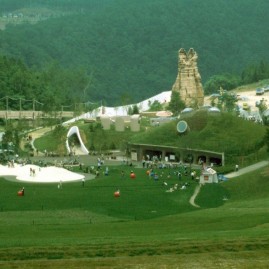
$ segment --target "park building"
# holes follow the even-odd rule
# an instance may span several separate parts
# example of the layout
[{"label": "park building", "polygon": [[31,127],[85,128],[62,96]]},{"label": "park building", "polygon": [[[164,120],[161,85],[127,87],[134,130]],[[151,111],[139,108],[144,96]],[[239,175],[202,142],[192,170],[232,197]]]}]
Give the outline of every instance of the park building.
[{"label": "park building", "polygon": [[199,164],[203,163],[212,166],[216,165],[219,166],[223,166],[225,163],[224,152],[217,152],[205,150],[186,148],[180,148],[171,146],[167,146],[148,144],[129,143],[129,149],[131,156],[131,161],[142,161],[146,157],[151,160],[156,155],[160,161],[175,162],[188,163]]}]

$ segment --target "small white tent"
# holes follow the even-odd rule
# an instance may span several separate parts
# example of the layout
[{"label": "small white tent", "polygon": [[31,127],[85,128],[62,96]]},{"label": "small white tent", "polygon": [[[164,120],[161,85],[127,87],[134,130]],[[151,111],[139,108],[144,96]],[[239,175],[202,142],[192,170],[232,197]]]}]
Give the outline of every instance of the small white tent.
[{"label": "small white tent", "polygon": [[207,168],[203,170],[200,176],[200,182],[201,184],[210,183],[218,183],[218,179],[216,171],[211,168]]}]

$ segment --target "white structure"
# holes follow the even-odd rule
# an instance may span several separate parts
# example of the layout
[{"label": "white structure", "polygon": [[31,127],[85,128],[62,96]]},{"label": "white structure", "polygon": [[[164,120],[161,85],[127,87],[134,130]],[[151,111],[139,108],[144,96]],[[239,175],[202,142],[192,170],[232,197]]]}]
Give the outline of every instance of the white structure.
[{"label": "white structure", "polygon": [[74,134],[76,134],[78,138],[81,148],[81,150],[85,155],[89,154],[89,152],[83,142],[81,138],[79,130],[77,126],[72,126],[69,130],[67,134],[66,145],[66,147],[68,151],[69,154],[71,151],[68,139],[70,137]]},{"label": "white structure", "polygon": [[115,130],[121,132],[123,132],[125,129],[125,125],[124,118],[122,117],[116,117],[115,122]]},{"label": "white structure", "polygon": [[137,115],[132,115],[130,121],[130,128],[132,132],[136,132],[140,131],[140,116],[139,114]]},{"label": "white structure", "polygon": [[200,177],[200,184],[211,183],[218,183],[218,179],[216,171],[211,168],[206,168],[206,169],[202,171],[202,173]]},{"label": "white structure", "polygon": [[111,122],[111,118],[106,116],[101,116],[100,118],[102,126],[104,130],[110,130],[112,121]]},{"label": "white structure", "polygon": [[[118,116],[127,116],[128,114],[128,108],[133,106],[135,104],[130,104],[130,105],[115,107],[103,107],[103,106],[96,109],[91,112],[88,112],[77,117],[67,121],[62,124],[64,125],[72,123],[76,121],[84,119],[85,120],[94,118],[102,116],[102,115],[111,117]],[[143,101],[136,104],[140,112],[147,111],[150,107],[150,103],[151,105],[154,101],[158,101],[162,104],[171,102],[170,101],[171,97],[171,91],[165,91],[161,93],[148,99]]]},{"label": "white structure", "polygon": [[[44,183],[56,183],[63,182],[80,181],[86,177],[80,174],[75,173],[61,167],[50,166],[46,167],[40,167],[36,165],[23,165],[14,163],[14,167],[10,167],[2,165],[0,165],[0,177],[11,176],[15,176],[16,180],[25,182]],[[30,169],[34,170],[35,174],[33,175],[29,174]]]}]

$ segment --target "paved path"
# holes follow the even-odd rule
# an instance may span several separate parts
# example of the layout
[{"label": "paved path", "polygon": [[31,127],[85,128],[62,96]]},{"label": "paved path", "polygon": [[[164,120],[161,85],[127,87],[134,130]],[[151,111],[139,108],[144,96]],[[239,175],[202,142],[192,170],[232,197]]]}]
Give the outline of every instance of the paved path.
[{"label": "paved path", "polygon": [[224,176],[228,178],[232,178],[248,173],[264,167],[269,165],[269,161],[262,161],[260,162],[255,164],[239,169],[239,171],[229,173]]},{"label": "paved path", "polygon": [[[241,169],[239,169],[239,171],[232,172],[228,174],[227,174],[224,176],[228,178],[232,178],[248,173],[264,167],[269,166],[269,161],[261,161],[261,162],[245,167]],[[195,203],[195,200],[200,191],[200,190],[202,186],[200,183],[198,186],[196,186],[195,190],[189,201],[190,204],[195,207],[199,208],[200,206]]]}]

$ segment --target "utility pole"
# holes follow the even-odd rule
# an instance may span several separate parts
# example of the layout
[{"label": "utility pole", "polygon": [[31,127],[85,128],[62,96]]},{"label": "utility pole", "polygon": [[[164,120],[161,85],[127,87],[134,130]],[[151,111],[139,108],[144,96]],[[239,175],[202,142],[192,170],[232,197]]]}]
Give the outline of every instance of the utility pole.
[{"label": "utility pole", "polygon": [[22,101],[20,97],[19,102],[19,108],[20,112],[19,117],[21,120],[21,114],[22,108],[21,101]]},{"label": "utility pole", "polygon": [[8,98],[10,97],[6,96],[6,122],[7,124],[8,116],[8,104],[9,106],[8,102]]},{"label": "utility pole", "polygon": [[34,123],[35,119],[35,99],[33,99],[33,124],[35,127],[35,123],[34,125],[35,121]]}]

